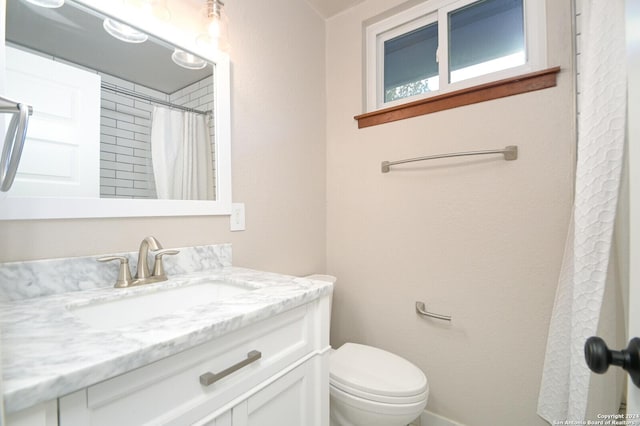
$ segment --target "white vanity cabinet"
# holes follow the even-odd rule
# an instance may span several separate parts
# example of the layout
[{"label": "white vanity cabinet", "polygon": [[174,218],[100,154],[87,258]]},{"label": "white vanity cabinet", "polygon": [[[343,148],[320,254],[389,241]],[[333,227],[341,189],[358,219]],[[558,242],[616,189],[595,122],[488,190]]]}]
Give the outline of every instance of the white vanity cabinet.
[{"label": "white vanity cabinet", "polygon": [[8,414],[6,418],[6,424],[9,426],[58,426],[58,418],[57,401],[53,400],[13,413]]},{"label": "white vanity cabinet", "polygon": [[[329,297],[325,297],[239,329],[200,345],[59,398],[58,403],[58,426],[214,425],[219,426],[329,426],[328,364],[329,360]],[[207,373],[221,373],[228,369],[235,371],[207,386],[200,383],[200,376]],[[57,423],[13,423],[11,415],[8,420],[8,426],[36,425],[51,426]],[[254,355],[260,351],[260,358],[254,360],[248,359],[248,355]],[[230,368],[240,363],[240,369]]]},{"label": "white vanity cabinet", "polygon": [[319,357],[314,360],[310,360],[294,369],[221,414],[204,419],[196,424],[210,426],[286,426],[319,425],[328,424],[322,411],[314,402],[322,398],[323,393],[327,394],[329,390],[320,384],[318,373],[323,371],[322,362]]}]

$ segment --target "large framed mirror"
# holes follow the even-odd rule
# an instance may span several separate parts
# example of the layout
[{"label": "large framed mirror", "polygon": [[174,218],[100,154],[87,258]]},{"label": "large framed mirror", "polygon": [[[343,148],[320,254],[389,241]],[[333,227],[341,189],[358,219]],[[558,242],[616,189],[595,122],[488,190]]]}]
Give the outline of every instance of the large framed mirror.
[{"label": "large framed mirror", "polygon": [[15,185],[0,202],[0,219],[19,219],[230,214],[230,142],[229,61],[226,55],[199,48],[194,41],[188,48],[169,39],[175,32],[164,32],[161,37],[141,28],[133,13],[118,14],[119,8],[98,11],[93,1],[68,1],[60,8],[43,8],[22,0],[6,0],[5,69],[8,96],[33,105],[34,111]]}]

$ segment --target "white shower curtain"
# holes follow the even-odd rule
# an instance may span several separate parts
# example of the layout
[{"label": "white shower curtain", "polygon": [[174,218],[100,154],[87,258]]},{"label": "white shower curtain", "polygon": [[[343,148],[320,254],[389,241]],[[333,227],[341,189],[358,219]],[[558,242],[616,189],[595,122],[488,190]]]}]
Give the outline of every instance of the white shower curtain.
[{"label": "white shower curtain", "polygon": [[151,137],[152,161],[158,199],[205,200],[214,200],[212,151],[209,129],[204,115],[190,112],[179,111],[159,106],[154,106],[152,114]]},{"label": "white shower curtain", "polygon": [[581,93],[579,100],[578,140],[575,197],[572,217],[552,315],[538,405],[538,414],[550,423],[566,420],[580,422],[585,420],[590,379],[590,373],[584,359],[584,343],[587,338],[596,334],[607,276],[622,165],[626,122],[626,91],[624,21],[624,0],[582,0],[581,29]]}]

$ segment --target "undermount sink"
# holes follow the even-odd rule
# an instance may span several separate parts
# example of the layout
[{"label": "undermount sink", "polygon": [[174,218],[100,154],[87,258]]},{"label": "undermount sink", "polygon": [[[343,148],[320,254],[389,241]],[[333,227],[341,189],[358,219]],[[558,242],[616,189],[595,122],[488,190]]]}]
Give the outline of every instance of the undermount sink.
[{"label": "undermount sink", "polygon": [[78,306],[69,306],[69,310],[78,318],[92,327],[103,329],[114,329],[178,311],[219,301],[252,290],[243,286],[220,281],[206,281],[206,282],[128,296],[114,300],[104,301]]}]

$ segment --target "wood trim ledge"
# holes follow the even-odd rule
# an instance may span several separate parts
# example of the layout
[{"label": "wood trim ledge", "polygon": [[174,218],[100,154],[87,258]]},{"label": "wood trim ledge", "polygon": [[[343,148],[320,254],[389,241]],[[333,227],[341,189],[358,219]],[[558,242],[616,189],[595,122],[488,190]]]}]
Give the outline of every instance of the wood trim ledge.
[{"label": "wood trim ledge", "polygon": [[358,122],[358,128],[363,128],[431,113],[467,105],[552,87],[557,86],[557,75],[560,71],[560,66],[540,71],[521,75],[493,82],[475,86],[423,99],[396,106],[358,115],[354,117]]}]

